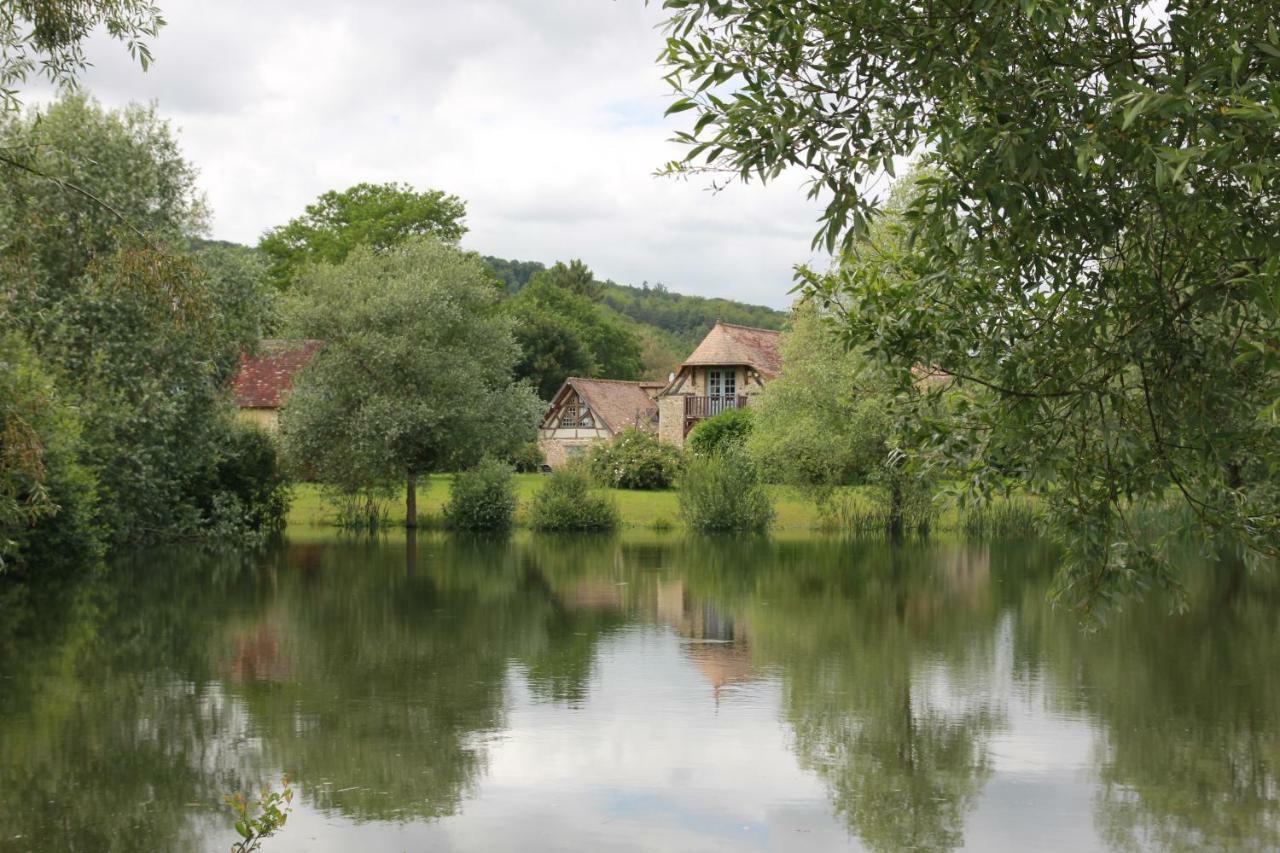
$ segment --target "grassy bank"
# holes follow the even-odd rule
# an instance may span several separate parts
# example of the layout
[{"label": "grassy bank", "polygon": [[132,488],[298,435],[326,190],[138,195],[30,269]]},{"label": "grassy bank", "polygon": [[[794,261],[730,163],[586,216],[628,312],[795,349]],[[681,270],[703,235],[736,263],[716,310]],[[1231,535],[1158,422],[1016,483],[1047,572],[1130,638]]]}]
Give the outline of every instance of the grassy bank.
[{"label": "grassy bank", "polygon": [[[640,491],[607,489],[617,503],[625,528],[681,528],[677,495],[674,490]],[[771,489],[776,515],[773,530],[813,530],[821,527],[821,517],[815,504],[792,489],[773,485]],[[289,514],[289,526],[294,527],[323,527],[333,524],[333,510],[324,500],[319,488],[310,484],[300,484],[295,487],[293,504]],[[440,519],[449,494],[450,475],[433,475],[420,483],[418,494],[419,515],[429,524]],[[515,475],[517,493],[523,507],[546,480],[539,474]],[[949,508],[942,511],[936,522],[937,528],[967,530],[974,520]],[[876,505],[874,495],[867,488],[849,488],[847,492],[855,508],[870,510]],[[397,528],[404,524],[404,498],[401,492],[387,505],[389,522]],[[1011,503],[1006,501],[995,504],[994,512],[1006,511]],[[522,522],[523,508],[517,518],[517,525]]]}]

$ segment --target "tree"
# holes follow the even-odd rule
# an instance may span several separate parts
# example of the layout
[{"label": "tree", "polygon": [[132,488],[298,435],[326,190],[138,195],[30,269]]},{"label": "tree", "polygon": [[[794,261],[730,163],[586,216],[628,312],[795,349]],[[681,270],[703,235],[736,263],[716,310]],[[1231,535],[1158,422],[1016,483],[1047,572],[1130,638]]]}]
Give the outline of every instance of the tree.
[{"label": "tree", "polygon": [[431,236],[447,242],[456,242],[466,233],[464,201],[438,190],[418,192],[405,183],[361,183],[342,191],[328,191],[307,207],[303,215],[264,234],[257,247],[268,257],[270,278],[279,290],[286,290],[307,263],[340,263],[358,245],[387,249],[415,236]]},{"label": "tree", "polygon": [[192,535],[217,526],[207,510],[215,505],[217,466],[229,440],[230,414],[223,386],[240,353],[256,343],[266,301],[258,298],[262,283],[255,268],[185,251],[204,225],[205,209],[194,183],[195,171],[181,156],[168,125],[150,108],[135,106],[109,112],[85,97],[72,95],[25,117],[12,115],[0,120],[0,146],[15,165],[0,166],[0,271],[7,297],[0,305],[0,324],[21,336],[53,386],[53,398],[78,413],[79,429],[71,457],[98,481],[93,520],[117,543]]},{"label": "tree", "polygon": [[543,400],[550,400],[568,376],[596,376],[595,361],[586,343],[571,322],[535,302],[527,300],[513,300],[507,310],[515,321],[514,330],[522,355],[515,369],[516,377],[530,381]]},{"label": "tree", "polygon": [[157,6],[149,0],[17,0],[6,4],[0,19],[0,113],[14,111],[19,105],[17,85],[26,82],[31,74],[38,73],[54,84],[74,85],[76,76],[90,64],[83,51],[83,41],[100,26],[111,38],[124,42],[130,54],[145,70],[151,62],[151,54],[145,39],[154,38],[165,23]]},{"label": "tree", "polygon": [[579,259],[572,259],[568,265],[558,261],[550,268],[534,275],[544,276],[555,285],[592,301],[599,301],[603,292],[604,284],[596,280],[591,270]]},{"label": "tree", "polygon": [[[1170,579],[1165,562],[1132,532],[1131,508],[1174,491],[1194,510],[1196,528],[1274,554],[1280,534],[1280,304],[1274,285],[1280,275],[1280,148],[1280,35],[1272,2],[1199,3],[1176,0],[1155,10],[1139,0],[997,0],[978,9],[960,3],[824,0],[799,6],[774,0],[669,0],[668,77],[681,96],[668,111],[698,116],[681,140],[691,147],[671,171],[720,170],[736,178],[769,180],[794,167],[812,176],[812,195],[827,202],[817,241],[853,254],[837,276],[806,278],[809,289],[843,317],[846,338],[891,368],[904,388],[921,365],[951,373],[969,406],[938,443],[982,494],[1012,476],[1046,499],[1071,552],[1059,577],[1058,593],[1095,615],[1113,599]],[[860,240],[878,209],[871,178],[913,155],[934,173],[921,181],[904,217],[910,248],[891,265],[856,262]]]},{"label": "tree", "polygon": [[637,379],[644,371],[643,351],[640,338],[627,323],[611,312],[593,303],[590,298],[556,283],[556,279],[547,273],[538,273],[511,301],[512,311],[536,310],[540,314],[551,315],[572,329],[589,351],[593,365],[593,375],[614,379]]},{"label": "tree", "polygon": [[481,258],[431,238],[419,238],[385,250],[357,247],[342,264],[312,266],[295,284],[286,301],[286,326],[294,335],[325,341],[315,361],[301,374],[280,418],[287,453],[322,481],[351,488],[406,482],[408,526],[416,525],[416,480],[422,474],[468,467],[484,456],[502,456],[532,438],[543,406],[531,387],[511,379],[519,354],[509,319],[495,310],[497,295]]}]

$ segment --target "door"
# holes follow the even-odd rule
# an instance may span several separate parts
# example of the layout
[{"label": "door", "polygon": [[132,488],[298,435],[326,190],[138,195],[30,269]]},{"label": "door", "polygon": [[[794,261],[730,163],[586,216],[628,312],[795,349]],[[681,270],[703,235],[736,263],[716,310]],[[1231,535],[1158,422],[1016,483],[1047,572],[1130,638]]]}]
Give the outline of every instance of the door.
[{"label": "door", "polygon": [[711,369],[708,374],[708,406],[710,415],[714,415],[726,409],[736,407],[736,371],[732,369]]}]

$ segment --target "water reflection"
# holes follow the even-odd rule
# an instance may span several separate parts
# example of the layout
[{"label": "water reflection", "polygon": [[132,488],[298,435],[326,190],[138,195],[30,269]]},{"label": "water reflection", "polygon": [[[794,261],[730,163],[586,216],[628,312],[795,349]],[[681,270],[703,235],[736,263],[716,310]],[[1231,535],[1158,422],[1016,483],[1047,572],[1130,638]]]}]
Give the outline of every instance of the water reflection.
[{"label": "water reflection", "polygon": [[155,552],[58,588],[0,587],[0,850],[223,850],[230,841],[216,805],[222,794],[287,770],[300,783],[301,811],[271,850],[444,847],[475,849],[1071,849],[1270,849],[1280,846],[1280,686],[1280,630],[1274,577],[1202,568],[1195,573],[1189,612],[1173,617],[1154,599],[1091,635],[1044,603],[1055,554],[1039,543],[913,544],[654,539],[527,538],[506,542],[420,536],[415,542],[298,544],[255,559],[186,551]]}]

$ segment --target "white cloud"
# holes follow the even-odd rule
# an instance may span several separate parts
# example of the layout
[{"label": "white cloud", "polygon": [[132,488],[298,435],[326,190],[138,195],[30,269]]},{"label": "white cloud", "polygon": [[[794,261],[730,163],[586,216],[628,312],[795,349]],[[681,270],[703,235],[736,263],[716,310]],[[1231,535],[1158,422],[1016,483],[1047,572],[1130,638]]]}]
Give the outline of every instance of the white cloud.
[{"label": "white cloud", "polygon": [[468,248],[499,256],[545,261],[581,257],[602,276],[630,283],[661,281],[676,290],[786,306],[792,264],[813,260],[809,245],[818,208],[805,200],[797,179],[709,194],[702,183],[655,178],[654,170],[679,152],[666,141],[677,124],[661,117],[669,98],[655,59],[662,44],[660,10],[639,0],[472,0],[462,3],[219,0],[168,0],[162,4],[168,25],[152,46],[157,63],[144,75],[117,44],[98,38],[90,48],[96,66],[84,79],[86,87],[108,106],[153,99],[180,130],[184,150],[199,167],[214,214],[213,233],[218,237],[253,243],[264,229],[288,220],[319,193],[363,181],[399,180],[456,193],[468,202]]}]

